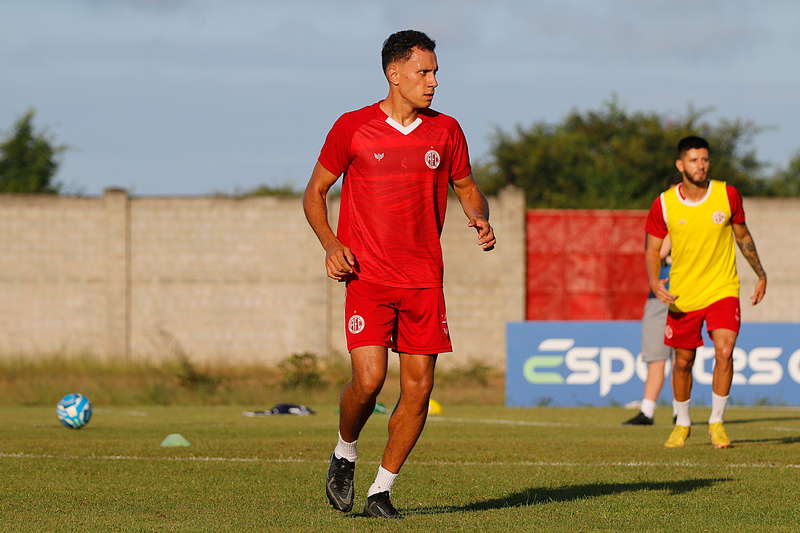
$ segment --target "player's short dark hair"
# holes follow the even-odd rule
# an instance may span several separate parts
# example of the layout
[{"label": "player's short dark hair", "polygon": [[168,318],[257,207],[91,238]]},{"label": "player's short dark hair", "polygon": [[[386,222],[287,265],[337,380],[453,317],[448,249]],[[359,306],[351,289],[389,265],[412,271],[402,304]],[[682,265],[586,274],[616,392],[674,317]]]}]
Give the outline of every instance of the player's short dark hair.
[{"label": "player's short dark hair", "polygon": [[679,141],[677,146],[678,152],[678,158],[680,158],[687,152],[692,149],[699,149],[704,148],[710,152],[710,148],[708,142],[704,139],[700,137],[696,136],[687,136]]},{"label": "player's short dark hair", "polygon": [[402,30],[391,35],[384,41],[381,54],[383,71],[385,73],[390,63],[407,61],[411,56],[415,47],[425,51],[433,52],[435,48],[435,41],[429,38],[425,33],[414,30]]}]

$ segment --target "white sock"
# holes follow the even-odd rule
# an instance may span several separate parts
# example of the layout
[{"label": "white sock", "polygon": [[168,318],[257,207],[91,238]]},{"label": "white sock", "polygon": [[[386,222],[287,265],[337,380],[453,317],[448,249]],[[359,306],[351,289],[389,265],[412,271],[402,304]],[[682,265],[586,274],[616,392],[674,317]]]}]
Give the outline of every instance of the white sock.
[{"label": "white sock", "polygon": [[357,445],[358,440],[349,443],[344,441],[339,432],[338,442],[334,452],[335,456],[340,459],[344,458],[351,462],[355,462],[358,456]]},{"label": "white sock", "polygon": [[677,416],[676,425],[683,426],[691,426],[691,420],[689,412],[690,399],[683,402],[674,401],[674,406],[677,412]]},{"label": "white sock", "polygon": [[677,402],[674,398],[672,402],[673,408],[673,417],[677,417]]},{"label": "white sock", "polygon": [[720,396],[712,392],[712,409],[711,414],[709,420],[709,424],[719,422],[723,422],[724,414],[729,396]]},{"label": "white sock", "polygon": [[652,400],[647,399],[643,399],[641,403],[641,412],[650,419],[654,419],[654,413],[656,406],[656,402]]},{"label": "white sock", "polygon": [[391,492],[392,487],[398,474],[394,474],[385,469],[381,466],[379,466],[378,472],[374,482],[370,487],[368,491],[367,497],[371,496],[377,493],[387,491]]}]

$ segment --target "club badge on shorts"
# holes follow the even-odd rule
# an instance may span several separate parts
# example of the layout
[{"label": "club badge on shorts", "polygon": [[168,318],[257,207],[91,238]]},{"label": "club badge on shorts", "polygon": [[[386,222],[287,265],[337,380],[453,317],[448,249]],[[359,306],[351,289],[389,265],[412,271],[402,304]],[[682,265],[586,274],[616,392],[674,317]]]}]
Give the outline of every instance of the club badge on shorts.
[{"label": "club badge on shorts", "polygon": [[348,328],[349,332],[353,334],[357,334],[361,332],[365,328],[365,323],[364,319],[359,315],[355,314],[348,320]]}]

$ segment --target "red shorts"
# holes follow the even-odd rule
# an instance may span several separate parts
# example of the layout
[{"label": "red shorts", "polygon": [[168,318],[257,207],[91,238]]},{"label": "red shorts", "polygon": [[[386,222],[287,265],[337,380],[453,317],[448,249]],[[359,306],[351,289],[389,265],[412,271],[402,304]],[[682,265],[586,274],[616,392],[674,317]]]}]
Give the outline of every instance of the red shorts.
[{"label": "red shorts", "polygon": [[361,346],[385,346],[397,352],[422,355],[431,355],[452,351],[447,322],[443,292],[442,288],[426,289],[406,289],[389,287],[379,284],[358,280],[354,280],[347,283],[345,305],[346,334],[348,351]]},{"label": "red shorts", "polygon": [[704,344],[702,337],[702,324],[705,319],[708,334],[717,329],[726,329],[731,330],[738,334],[740,327],[740,308],[739,299],[734,297],[726,297],[702,309],[688,312],[678,312],[670,310],[668,314],[664,344],[673,348],[696,349]]}]

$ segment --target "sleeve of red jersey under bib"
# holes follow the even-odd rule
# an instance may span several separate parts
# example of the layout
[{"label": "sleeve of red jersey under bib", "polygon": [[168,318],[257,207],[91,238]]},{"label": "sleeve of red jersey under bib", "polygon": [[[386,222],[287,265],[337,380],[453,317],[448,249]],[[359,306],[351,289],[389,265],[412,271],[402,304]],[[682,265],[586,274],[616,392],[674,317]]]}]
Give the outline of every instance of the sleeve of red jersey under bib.
[{"label": "sleeve of red jersey under bib", "polygon": [[668,235],[668,228],[664,216],[662,206],[662,197],[659,195],[654,201],[648,214],[645,228],[646,232],[658,238],[662,239]]},{"label": "sleeve of red jersey under bib", "polygon": [[453,120],[455,126],[452,130],[452,151],[451,180],[456,181],[467,177],[471,172],[471,167],[469,157],[468,148],[465,136],[460,126],[457,121]]},{"label": "sleeve of red jersey under bib", "polygon": [[737,224],[741,224],[745,223],[745,214],[743,208],[743,204],[741,196],[736,188],[730,185],[726,185],[728,199],[731,211],[731,222]]},{"label": "sleeve of red jersey under bib", "polygon": [[334,124],[327,136],[324,144],[321,150],[318,160],[327,170],[338,177],[345,173],[351,161],[350,149],[350,142],[352,135],[346,125],[345,116],[341,116]]}]

